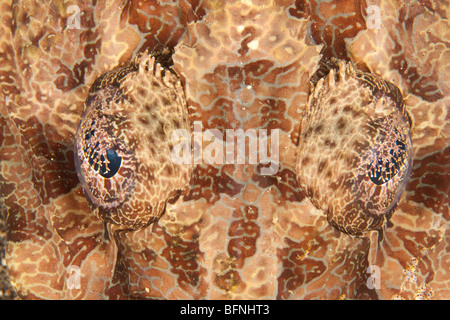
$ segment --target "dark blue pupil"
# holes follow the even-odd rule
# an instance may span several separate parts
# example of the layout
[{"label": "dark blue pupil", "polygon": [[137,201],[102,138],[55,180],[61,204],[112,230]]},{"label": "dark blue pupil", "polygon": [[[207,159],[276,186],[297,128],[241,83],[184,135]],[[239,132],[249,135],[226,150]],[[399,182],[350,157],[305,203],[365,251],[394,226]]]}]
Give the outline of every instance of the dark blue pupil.
[{"label": "dark blue pupil", "polygon": [[[118,155],[114,149],[108,149],[106,152],[107,164],[104,155],[98,156],[98,150],[100,145],[98,141],[95,146],[86,147],[84,150],[85,155],[87,155],[90,166],[104,178],[111,178],[117,173],[121,166],[122,158]],[[88,139],[95,134],[95,129],[86,134],[86,139]]]},{"label": "dark blue pupil", "polygon": [[371,163],[367,165],[369,179],[376,185],[381,185],[385,183],[391,179],[399,172],[400,168],[404,165],[406,158],[406,147],[405,142],[399,140],[395,140],[400,152],[395,152],[392,150],[390,150],[390,159],[384,162],[380,159],[377,164]]}]

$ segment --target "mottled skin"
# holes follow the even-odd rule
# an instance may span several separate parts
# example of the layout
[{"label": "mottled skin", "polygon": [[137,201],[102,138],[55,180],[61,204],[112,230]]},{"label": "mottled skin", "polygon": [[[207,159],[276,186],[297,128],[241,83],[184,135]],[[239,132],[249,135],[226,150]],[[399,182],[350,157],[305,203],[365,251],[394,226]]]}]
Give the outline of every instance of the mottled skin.
[{"label": "mottled skin", "polygon": [[327,67],[318,70],[315,74],[320,74],[328,69],[328,74],[317,81],[312,90],[302,121],[300,139],[297,151],[297,164],[296,173],[298,182],[316,207],[325,210],[329,222],[342,232],[353,235],[363,235],[366,231],[379,230],[385,225],[391,216],[408,182],[412,167],[413,152],[410,134],[410,119],[399,90],[390,83],[373,74],[355,70],[352,65],[332,59],[323,64]]},{"label": "mottled skin", "polygon": [[449,285],[449,247],[450,231],[449,227],[450,215],[449,205],[450,183],[450,170],[446,164],[450,161],[449,137],[450,135],[449,110],[450,101],[449,70],[450,53],[449,48],[449,1],[421,1],[419,6],[414,2],[409,3],[382,1],[380,5],[381,14],[381,28],[363,31],[352,41],[347,43],[350,54],[355,63],[362,67],[366,66],[401,88],[405,104],[412,119],[412,134],[414,149],[414,162],[413,171],[404,196],[391,220],[391,227],[386,229],[382,241],[374,244],[368,259],[371,264],[390,267],[382,268],[381,277],[387,285],[380,288],[379,293],[381,297],[405,299],[448,299],[450,294]]},{"label": "mottled skin", "polygon": [[[381,1],[381,30],[366,29],[367,3],[348,0],[336,7],[328,2],[280,1],[274,9],[264,2],[229,2],[229,10],[213,10],[216,2],[202,1],[96,3],[79,2],[82,29],[68,29],[67,20],[71,15],[59,1],[34,4],[1,2],[2,28],[0,66],[1,81],[0,182],[1,208],[7,231],[6,258],[10,277],[19,297],[84,299],[93,298],[293,298],[406,298],[449,298],[449,190],[450,126],[448,119],[449,92],[448,3],[425,1],[418,2]],[[253,128],[280,129],[280,168],[275,176],[262,176],[260,165],[197,165],[188,192],[176,202],[168,205],[161,219],[147,227],[131,232],[119,232],[113,224],[105,224],[92,213],[77,178],[73,161],[73,141],[90,85],[102,74],[129,60],[138,52],[167,46],[175,49],[174,68],[182,80],[192,121],[201,120],[204,128]],[[298,186],[295,173],[296,148],[309,90],[309,80],[321,58],[320,49],[325,56],[351,60],[359,69],[375,73],[399,87],[411,117],[414,163],[410,181],[389,223],[380,231],[371,231],[360,237],[352,237],[330,226],[323,211],[316,208]],[[380,266],[380,289],[372,290],[366,286],[368,265]],[[68,288],[69,269],[72,265],[80,268],[80,289]]]},{"label": "mottled skin", "polygon": [[[177,77],[158,63],[148,53],[144,53],[128,63],[103,75],[94,82],[85,103],[85,110],[75,138],[75,163],[78,176],[94,214],[105,221],[119,225],[124,229],[136,229],[144,227],[158,219],[164,212],[167,202],[174,202],[187,187],[193,172],[192,162],[172,162],[172,151],[175,145],[184,145],[188,156],[192,152],[189,143],[191,132],[184,92]],[[175,141],[171,142],[171,136],[178,130],[187,133]]]}]

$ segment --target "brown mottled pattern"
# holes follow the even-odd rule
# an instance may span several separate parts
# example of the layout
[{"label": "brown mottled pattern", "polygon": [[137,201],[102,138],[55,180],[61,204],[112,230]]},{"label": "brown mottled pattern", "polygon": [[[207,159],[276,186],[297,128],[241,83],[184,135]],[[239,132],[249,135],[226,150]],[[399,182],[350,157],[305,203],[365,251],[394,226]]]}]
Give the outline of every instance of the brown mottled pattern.
[{"label": "brown mottled pattern", "polygon": [[[368,14],[366,1],[344,0],[339,6],[327,1],[277,1],[275,6],[269,1],[227,1],[224,9],[215,1],[180,0],[176,1],[116,1],[72,2],[80,7],[81,29],[70,29],[67,23],[72,13],[59,1],[32,3],[28,1],[2,2],[0,8],[2,33],[0,39],[0,190],[2,214],[6,227],[6,260],[10,277],[20,298],[88,299],[93,298],[255,298],[304,299],[449,298],[449,171],[447,165],[450,161],[448,108],[449,90],[448,3],[430,0],[417,3],[380,0],[381,29],[367,29]],[[137,53],[167,46],[175,49],[174,68],[183,81],[191,121],[201,121],[204,129],[266,129],[270,139],[279,128],[280,163],[276,175],[261,175],[264,164],[201,164],[196,166],[189,190],[179,201],[168,205],[161,219],[147,227],[131,232],[120,232],[111,224],[107,225],[93,214],[78,182],[73,162],[72,146],[88,90],[96,78],[133,58]],[[320,59],[323,43],[326,56],[350,60],[361,70],[373,72],[400,88],[407,109],[411,116],[414,164],[411,178],[392,218],[382,231],[371,231],[361,237],[351,237],[330,226],[323,211],[316,208],[297,185],[295,167],[300,125],[307,102],[309,81]],[[381,268],[380,287],[372,290],[367,285],[369,264]],[[73,272],[79,270],[80,287],[72,287]]]},{"label": "brown mottled pattern", "polygon": [[450,69],[449,6],[448,1],[424,1],[421,6],[411,2],[391,1],[380,1],[381,19],[381,28],[364,31],[348,43],[350,53],[355,63],[367,66],[369,70],[381,75],[398,86],[401,90],[412,121],[412,138],[414,149],[414,164],[412,174],[404,196],[391,220],[390,225],[386,230],[382,241],[375,244],[370,256],[370,263],[381,267],[381,285],[379,295],[385,298],[412,299],[448,299],[450,295],[450,264],[449,245],[450,241],[449,216],[450,172],[448,165],[450,158],[449,139],[450,133],[449,110],[450,100],[449,73]]},{"label": "brown mottled pattern", "polygon": [[92,211],[99,217],[108,222],[112,222],[125,229],[135,229],[143,227],[158,219],[163,213],[167,202],[174,202],[186,188],[191,179],[193,165],[189,163],[175,163],[172,158],[175,141],[169,141],[177,130],[184,130],[185,134],[176,144],[185,146],[186,154],[190,155],[190,127],[184,93],[179,80],[174,74],[160,65],[148,53],[144,53],[125,65],[113,70],[95,81],[86,100],[86,107],[75,138],[75,160],[77,173],[88,200],[92,205]]},{"label": "brown mottled pattern", "polygon": [[318,81],[310,95],[305,114],[302,120],[301,133],[297,153],[297,179],[307,195],[317,207],[322,208],[327,213],[328,221],[342,231],[354,235],[361,235],[368,230],[381,229],[389,219],[406,186],[411,170],[413,153],[410,135],[410,122],[398,89],[391,84],[374,75],[354,70],[352,65],[340,62],[336,70],[332,68],[326,77]]},{"label": "brown mottled pattern", "polygon": [[323,57],[328,58],[333,57],[347,60],[348,56],[346,48],[346,40],[357,36],[360,31],[366,29],[366,22],[364,18],[366,7],[368,1],[362,0],[324,1],[310,0],[312,1],[302,0],[295,0],[295,5],[290,7],[291,13],[297,12],[300,16],[306,13],[310,14],[311,20],[309,27],[312,37],[312,42],[325,45],[322,51]]},{"label": "brown mottled pattern", "polygon": [[5,257],[6,235],[6,230],[5,226],[4,219],[0,219],[0,299],[4,300],[9,299],[13,299],[16,295],[14,290],[11,285],[9,276],[7,270],[7,265]]}]

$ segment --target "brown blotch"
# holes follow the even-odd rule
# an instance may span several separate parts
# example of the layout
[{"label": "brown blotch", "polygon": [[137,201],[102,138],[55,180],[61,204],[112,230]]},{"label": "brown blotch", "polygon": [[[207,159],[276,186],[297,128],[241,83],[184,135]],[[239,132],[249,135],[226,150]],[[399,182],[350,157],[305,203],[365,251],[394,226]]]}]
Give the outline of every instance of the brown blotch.
[{"label": "brown blotch", "polygon": [[143,97],[146,96],[146,92],[142,87],[138,87],[137,90],[138,95],[143,96]]},{"label": "brown blotch", "polygon": [[352,111],[352,109],[350,105],[346,105],[342,110],[344,113],[348,113]]},{"label": "brown blotch", "polygon": [[328,161],[324,160],[322,160],[319,164],[318,169],[318,173],[321,173],[322,172],[324,168],[328,166]]},{"label": "brown blotch", "polygon": [[187,13],[183,6],[179,7],[172,4],[172,2],[154,1],[148,1],[131,0],[126,2],[121,15],[121,21],[126,21],[132,25],[136,25],[139,30],[142,34],[146,34],[145,43],[140,47],[147,48],[151,48],[160,49],[164,47],[173,47],[178,43],[179,39],[183,36],[184,32],[183,28],[179,26],[179,20],[185,22],[188,16],[192,16],[191,7]]},{"label": "brown blotch", "polygon": [[164,127],[165,124],[163,123],[165,122],[159,121],[158,125],[157,128],[158,126],[158,131],[157,131],[160,136],[164,137],[165,136]]},{"label": "brown blotch", "polygon": [[177,119],[173,119],[172,121],[174,128],[180,128],[180,123]]},{"label": "brown blotch", "polygon": [[390,68],[397,70],[401,74],[404,79],[408,79],[411,81],[406,81],[409,91],[415,95],[420,97],[424,100],[429,102],[433,102],[442,99],[444,96],[440,88],[435,85],[437,76],[433,75],[428,77],[421,75],[417,67],[410,65],[409,64],[404,54],[397,56],[393,56],[390,62]]},{"label": "brown blotch", "polygon": [[288,10],[289,15],[292,17],[299,19],[305,18],[309,17],[311,8],[309,2],[304,0],[296,0],[294,5],[290,6]]},{"label": "brown blotch", "polygon": [[244,55],[248,53],[249,50],[248,45],[251,41],[252,41],[258,36],[256,28],[252,26],[245,28],[242,33],[243,39],[241,43],[241,47],[238,51],[238,52],[240,55]]},{"label": "brown blotch", "polygon": [[325,145],[331,149],[334,149],[336,147],[336,143],[335,141],[331,141],[328,139],[325,140]]},{"label": "brown blotch", "polygon": [[228,243],[228,254],[235,259],[237,268],[243,268],[246,258],[254,255],[256,251],[256,244],[260,234],[260,229],[254,220],[256,220],[258,216],[258,208],[254,206],[244,206],[246,207],[234,211],[233,216],[239,218],[239,219],[232,222],[229,231],[229,236],[233,238]]},{"label": "brown blotch", "polygon": [[214,284],[221,289],[225,291],[229,291],[234,287],[238,286],[241,282],[241,279],[238,272],[235,270],[231,270],[222,275],[216,275],[215,279],[214,280]]},{"label": "brown blotch", "polygon": [[265,60],[257,60],[259,61],[251,62],[249,63],[244,66],[244,70],[246,74],[246,75],[250,75],[254,77],[259,77],[268,73],[271,68],[273,67],[274,63],[273,61]]},{"label": "brown blotch", "polygon": [[219,167],[207,165],[198,165],[195,169],[190,188],[188,193],[185,197],[185,201],[193,200],[204,199],[209,203],[214,203],[220,199],[221,193],[224,193],[231,197],[235,196],[241,192],[243,185],[237,182]]},{"label": "brown blotch", "polygon": [[304,138],[306,141],[311,134],[313,130],[310,126],[308,129],[304,134]]},{"label": "brown blotch", "polygon": [[322,133],[323,129],[323,126],[320,124],[316,126],[314,130],[314,132],[318,134]]},{"label": "brown blotch", "polygon": [[[310,32],[315,43],[320,43],[325,45],[321,53],[324,58],[334,57],[342,59],[348,59],[347,54],[347,50],[346,39],[350,39],[356,36],[361,30],[365,29],[366,25],[362,10],[364,7],[363,1],[346,0],[342,0],[336,7],[335,2],[323,2],[315,1],[310,3],[311,7],[310,12]],[[341,26],[347,26],[344,28]]]},{"label": "brown blotch", "polygon": [[347,124],[347,122],[342,116],[338,121],[336,126],[337,130],[341,132],[342,131],[343,131]]},{"label": "brown blotch", "polygon": [[301,165],[304,166],[308,165],[309,161],[310,163],[310,158],[306,156],[306,157],[303,158],[301,162]]},{"label": "brown blotch", "polygon": [[196,287],[200,281],[200,269],[198,264],[199,246],[198,241],[186,241],[177,236],[172,236],[166,233],[164,235],[167,246],[162,253],[166,260],[169,261],[172,267],[171,271],[175,274],[177,274],[177,281],[180,286],[190,285]]}]

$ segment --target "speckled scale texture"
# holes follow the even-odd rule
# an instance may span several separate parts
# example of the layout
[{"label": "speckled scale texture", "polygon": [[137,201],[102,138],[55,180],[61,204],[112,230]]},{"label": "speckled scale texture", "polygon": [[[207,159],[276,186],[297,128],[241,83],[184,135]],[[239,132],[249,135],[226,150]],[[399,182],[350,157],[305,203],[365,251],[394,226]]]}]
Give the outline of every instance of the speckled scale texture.
[{"label": "speckled scale texture", "polygon": [[[0,124],[0,188],[1,214],[5,227],[5,260],[9,278],[19,299],[117,299],[121,298],[196,299],[276,299],[441,299],[450,297],[449,163],[450,159],[448,110],[450,92],[449,7],[446,1],[423,0],[419,1],[382,0],[375,4],[380,8],[379,25],[375,24],[368,3],[362,0],[324,1],[226,1],[225,8],[210,0],[148,1],[44,1],[3,1],[0,5]],[[266,129],[270,137],[279,128],[279,168],[275,175],[261,175],[262,164],[198,164],[193,169],[193,175],[185,194],[167,205],[161,219],[134,231],[122,231],[120,225],[105,222],[94,214],[76,174],[73,146],[90,87],[100,76],[123,65],[145,51],[161,50],[167,47],[174,51],[172,69],[182,82],[190,122],[201,121],[203,129]],[[412,171],[406,188],[388,222],[355,236],[340,231],[328,222],[326,208],[319,209],[319,200],[331,207],[345,201],[321,201],[327,197],[304,192],[297,174],[297,153],[302,121],[306,116],[311,78],[324,60],[332,58],[351,62],[356,70],[376,75],[400,89],[405,109],[410,117],[413,152]],[[371,280],[369,266],[379,267],[380,286],[371,290],[366,282]],[[69,5],[77,5],[80,10],[80,28],[68,28],[74,17]],[[387,180],[393,183],[402,173],[389,173],[383,178],[374,168],[375,181]],[[393,118],[372,123],[370,130],[398,122]],[[401,157],[398,147],[395,161],[400,169],[410,159]],[[70,282],[74,270],[80,273],[79,287]]]},{"label": "speckled scale texture", "polygon": [[317,82],[310,95],[306,112],[303,117],[297,155],[297,180],[315,205],[327,212],[328,222],[342,231],[354,235],[362,235],[364,231],[380,229],[386,224],[406,186],[411,172],[413,153],[410,131],[410,120],[403,103],[399,89],[375,75],[354,70],[352,64],[339,63],[335,62],[328,75]]},{"label": "speckled scale texture", "polygon": [[[136,229],[146,226],[160,217],[163,213],[167,202],[174,202],[189,184],[192,174],[192,163],[175,163],[172,159],[172,152],[175,143],[171,139],[175,130],[184,130],[190,137],[190,126],[184,94],[180,81],[169,69],[165,69],[145,52],[132,61],[107,73],[96,80],[91,88],[85,103],[86,109],[83,114],[75,139],[75,160],[78,177],[94,213],[105,221],[114,223],[124,229]],[[188,146],[188,138],[184,143]],[[176,143],[183,144],[183,140]]]}]

